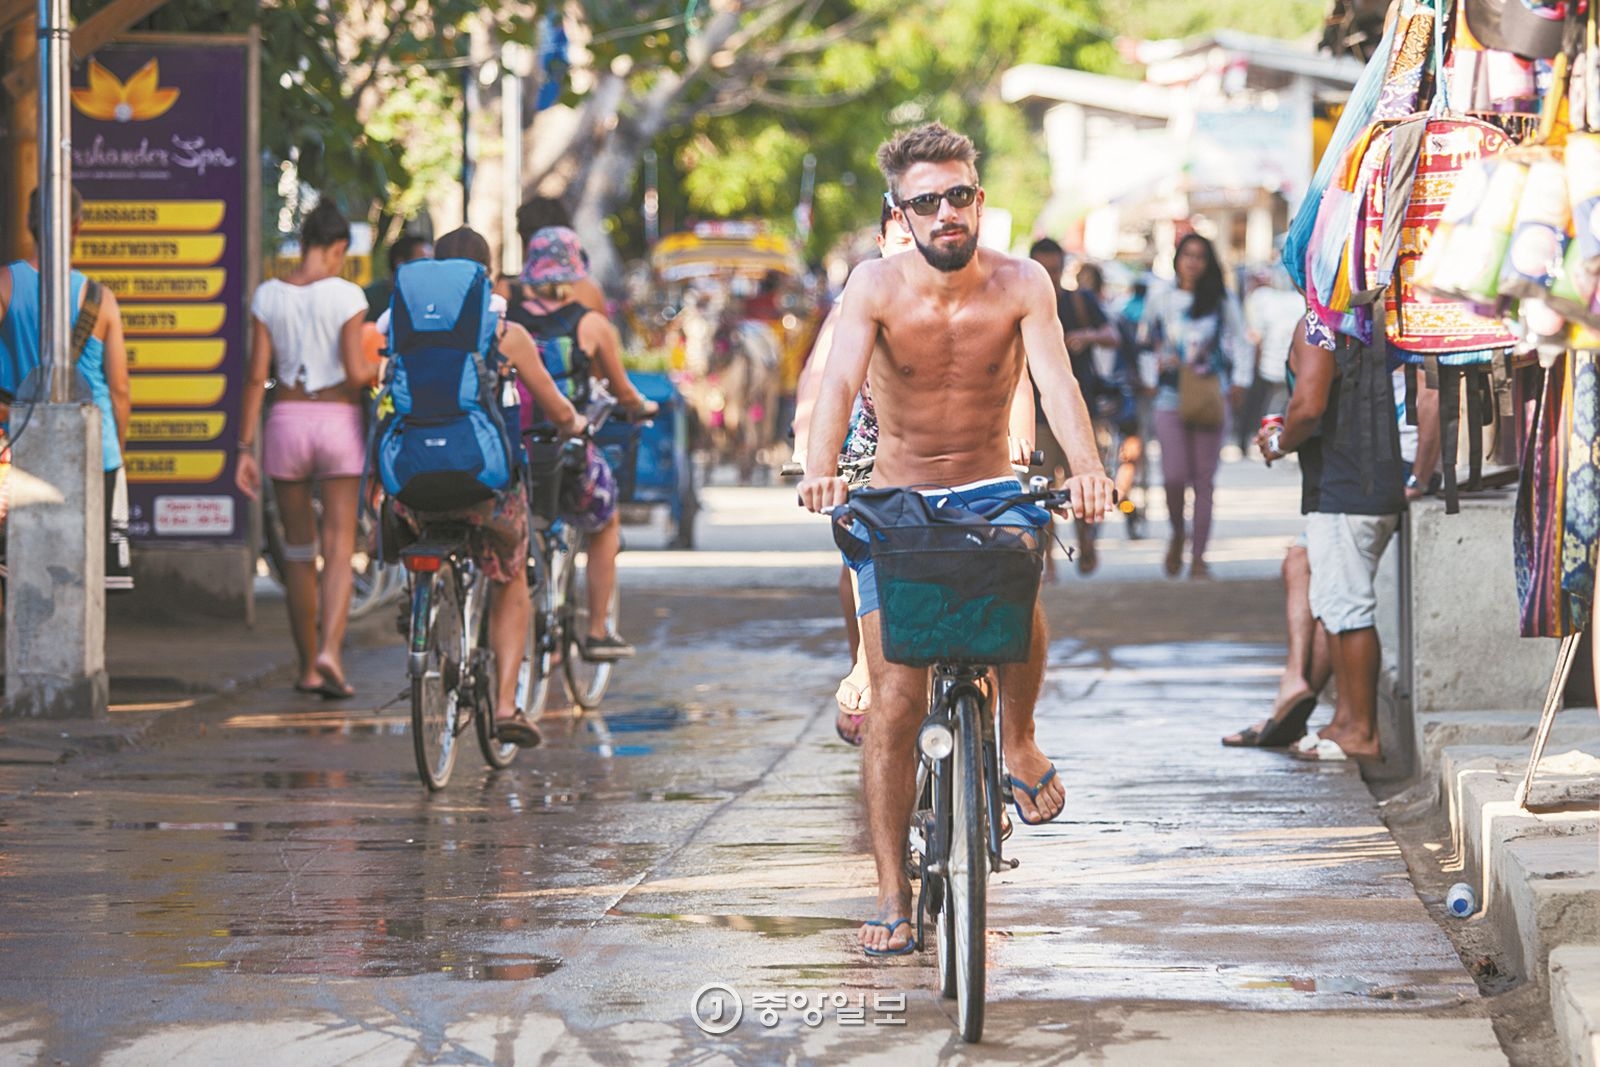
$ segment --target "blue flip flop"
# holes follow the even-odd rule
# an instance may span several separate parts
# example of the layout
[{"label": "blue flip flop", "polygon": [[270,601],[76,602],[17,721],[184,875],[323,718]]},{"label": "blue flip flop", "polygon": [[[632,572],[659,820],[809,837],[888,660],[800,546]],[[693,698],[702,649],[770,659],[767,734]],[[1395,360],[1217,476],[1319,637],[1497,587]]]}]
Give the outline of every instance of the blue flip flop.
[{"label": "blue flip flop", "polygon": [[[1020,790],[1027,794],[1029,799],[1036,802],[1039,792],[1055,778],[1057,773],[1054,764],[1031,789],[1027,784],[1011,775],[1006,775],[1006,785],[1013,790]],[[1017,799],[1013,795],[1013,803],[1019,820],[1027,825],[1040,825],[1052,821],[1059,816],[1066,806],[1049,818],[1036,821],[1029,820],[1023,812]]]},{"label": "blue flip flop", "polygon": [[[914,936],[901,947],[889,949],[877,949],[863,946],[863,952],[870,957],[880,957],[903,956],[917,951],[918,947]],[[901,918],[892,923],[876,920],[869,920],[864,925],[881,927],[887,930],[891,938],[897,928],[901,925],[911,926],[911,921],[907,918]]]}]

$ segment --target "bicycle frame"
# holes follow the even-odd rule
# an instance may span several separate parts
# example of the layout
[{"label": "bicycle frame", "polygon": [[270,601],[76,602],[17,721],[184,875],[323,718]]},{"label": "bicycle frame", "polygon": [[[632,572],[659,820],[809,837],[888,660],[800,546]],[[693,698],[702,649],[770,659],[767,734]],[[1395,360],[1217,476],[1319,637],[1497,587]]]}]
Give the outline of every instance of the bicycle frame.
[{"label": "bicycle frame", "polygon": [[[981,730],[987,823],[987,851],[991,874],[1017,866],[1004,858],[1001,825],[1000,738],[1003,704],[997,675],[992,678],[988,667],[939,664],[931,668],[930,709],[925,723],[944,723],[957,738],[957,747],[965,731]],[[930,877],[943,878],[947,872],[943,864],[950,851],[953,814],[950,774],[951,756],[935,759],[919,752],[919,797],[931,786],[932,809],[929,824],[924,826],[921,872],[924,886],[930,885]],[[980,711],[976,724],[958,716],[958,698],[961,694],[973,696]],[[924,941],[928,894],[919,894],[918,921],[918,942]],[[994,685],[993,699],[980,683]]]},{"label": "bicycle frame", "polygon": [[[471,636],[470,649],[474,660],[484,648],[487,635],[487,591],[472,563],[464,526],[446,525],[423,530],[423,538],[402,551],[402,563],[415,582],[419,576],[438,572],[440,563],[448,561],[457,589],[457,600],[462,606],[464,632]],[[432,582],[415,584],[412,599],[410,635],[408,647],[408,677],[417,678],[425,671],[432,601]],[[460,665],[469,672],[477,667],[476,662],[467,662]]]}]

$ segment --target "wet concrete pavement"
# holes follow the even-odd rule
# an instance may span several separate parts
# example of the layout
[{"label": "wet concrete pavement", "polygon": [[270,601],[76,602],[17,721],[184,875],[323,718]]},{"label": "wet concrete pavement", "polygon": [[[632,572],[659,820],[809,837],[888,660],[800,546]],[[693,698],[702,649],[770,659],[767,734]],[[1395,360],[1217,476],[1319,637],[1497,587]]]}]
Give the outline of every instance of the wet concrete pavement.
[{"label": "wet concrete pavement", "polygon": [[[960,1046],[927,955],[869,965],[854,947],[854,925],[873,908],[872,869],[857,824],[857,754],[832,737],[830,697],[843,657],[830,593],[809,577],[790,589],[751,588],[737,565],[690,585],[639,578],[627,599],[626,624],[642,655],[622,668],[602,714],[546,717],[548,744],[496,775],[465,750],[448,790],[428,798],[412,767],[399,645],[357,652],[350,671],[363,696],[345,708],[270,689],[165,717],[139,748],[53,767],[0,806],[0,1060],[72,1063],[607,1063],[1082,1062],[1120,1064],[1505,1063],[1471,978],[1412,890],[1398,852],[1354,768],[1302,766],[1275,754],[1220,749],[1217,736],[1247,722],[1270,699],[1277,657],[1274,583],[1071,582],[1046,590],[1055,639],[1038,732],[1068,786],[1069,808],[1056,825],[1019,829],[1008,846],[1023,865],[990,886],[990,1019],[982,1048]],[[720,1037],[699,1030],[689,1003],[706,983],[725,983],[743,999],[743,1023]],[[839,1017],[860,1003],[861,1026]]]}]

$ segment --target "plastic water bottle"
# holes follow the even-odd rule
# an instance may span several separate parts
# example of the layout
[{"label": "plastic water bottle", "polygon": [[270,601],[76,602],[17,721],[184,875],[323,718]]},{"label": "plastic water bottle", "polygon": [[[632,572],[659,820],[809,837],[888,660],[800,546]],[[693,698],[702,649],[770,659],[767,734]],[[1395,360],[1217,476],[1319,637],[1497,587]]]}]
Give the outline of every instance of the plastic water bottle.
[{"label": "plastic water bottle", "polygon": [[1458,918],[1468,918],[1478,911],[1478,901],[1473,887],[1466,883],[1456,883],[1449,889],[1445,901],[1447,911],[1452,915]]}]

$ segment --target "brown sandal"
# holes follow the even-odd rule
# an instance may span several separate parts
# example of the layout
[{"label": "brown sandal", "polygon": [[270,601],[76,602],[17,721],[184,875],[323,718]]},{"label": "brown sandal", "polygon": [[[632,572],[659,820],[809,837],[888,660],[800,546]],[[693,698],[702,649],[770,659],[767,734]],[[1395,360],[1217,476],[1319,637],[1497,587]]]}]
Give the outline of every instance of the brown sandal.
[{"label": "brown sandal", "polygon": [[497,739],[511,743],[523,748],[538,747],[542,742],[542,735],[536,726],[519,710],[510,717],[496,719],[494,732]]}]

